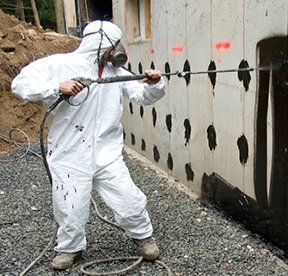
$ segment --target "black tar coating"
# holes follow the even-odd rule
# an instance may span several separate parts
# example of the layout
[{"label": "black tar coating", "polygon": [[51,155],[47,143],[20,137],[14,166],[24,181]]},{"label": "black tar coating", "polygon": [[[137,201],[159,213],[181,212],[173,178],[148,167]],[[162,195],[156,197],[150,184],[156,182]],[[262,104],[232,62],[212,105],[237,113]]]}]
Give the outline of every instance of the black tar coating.
[{"label": "black tar coating", "polygon": [[173,169],[173,159],[171,153],[168,153],[167,166],[172,172]]},{"label": "black tar coating", "polygon": [[173,115],[170,114],[166,115],[166,123],[167,129],[169,132],[170,133],[171,133],[172,127],[172,116]]},{"label": "black tar coating", "polygon": [[216,133],[215,129],[213,125],[210,125],[207,129],[207,136],[209,148],[211,150],[215,149],[217,145],[216,137]]},{"label": "black tar coating", "polygon": [[[171,71],[170,66],[168,62],[166,62],[165,65],[165,73],[170,73]],[[170,80],[170,75],[165,76],[167,77],[168,81]]]},{"label": "black tar coating", "polygon": [[189,143],[189,142],[191,134],[191,125],[189,119],[185,119],[184,121],[185,133],[185,141],[186,139],[185,146]]},{"label": "black tar coating", "polygon": [[157,119],[157,113],[155,108],[153,107],[152,111],[153,123],[154,128],[155,127]]},{"label": "black tar coating", "polygon": [[[238,71],[238,77],[239,81],[243,81],[243,85],[245,89],[245,91],[248,91],[249,87],[249,84],[251,80],[251,76],[249,71],[248,70],[246,71]],[[249,65],[247,61],[243,59],[240,63],[239,65],[239,69],[242,69],[249,68]]]},{"label": "black tar coating", "polygon": [[185,165],[185,169],[187,181],[193,181],[194,179],[194,173],[191,166],[191,163],[186,163]]},{"label": "black tar coating", "polygon": [[248,143],[246,138],[243,133],[243,135],[242,136],[238,138],[237,143],[239,150],[239,159],[242,164],[245,164],[247,162],[249,155],[249,150]]},{"label": "black tar coating", "polygon": [[[190,72],[191,70],[191,68],[188,60],[186,60],[184,64],[183,71],[186,72]],[[190,83],[190,78],[191,78],[190,74],[185,74],[184,78],[186,82],[187,87]]]},{"label": "black tar coating", "polygon": [[[211,83],[213,87],[213,89],[215,88],[216,80],[216,71],[215,73],[209,72],[208,75],[210,79]],[[216,65],[214,61],[211,61],[208,67],[208,71],[216,70]]]},{"label": "black tar coating", "polygon": [[160,155],[156,145],[155,144],[153,150],[154,160],[158,163],[160,159]]}]

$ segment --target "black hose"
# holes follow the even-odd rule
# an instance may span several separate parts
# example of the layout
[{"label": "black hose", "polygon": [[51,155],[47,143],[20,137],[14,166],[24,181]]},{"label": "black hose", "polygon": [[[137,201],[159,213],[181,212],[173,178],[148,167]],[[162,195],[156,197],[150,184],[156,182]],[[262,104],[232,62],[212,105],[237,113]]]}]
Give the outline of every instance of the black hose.
[{"label": "black hose", "polygon": [[45,113],[41,123],[40,126],[40,145],[41,153],[44,165],[45,168],[49,179],[50,184],[52,185],[52,177],[47,160],[46,155],[44,143],[44,132],[45,124],[46,120],[49,115],[64,99],[65,98],[61,95],[49,108]]}]

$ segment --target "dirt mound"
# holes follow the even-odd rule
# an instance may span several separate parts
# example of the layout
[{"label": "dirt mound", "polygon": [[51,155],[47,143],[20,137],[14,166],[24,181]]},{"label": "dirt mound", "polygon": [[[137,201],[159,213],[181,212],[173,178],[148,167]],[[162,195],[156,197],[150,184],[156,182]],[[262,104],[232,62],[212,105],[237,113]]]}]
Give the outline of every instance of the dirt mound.
[{"label": "dirt mound", "polygon": [[[68,35],[61,35],[54,32],[40,31],[34,26],[25,22],[20,21],[13,16],[5,14],[0,8],[0,106],[0,135],[7,135],[12,128],[19,128],[25,132],[32,141],[37,141],[39,134],[39,126],[42,115],[42,104],[24,101],[12,95],[10,87],[12,79],[17,75],[24,66],[37,59],[46,56],[56,53],[63,53],[72,51],[77,48],[80,42],[79,38]],[[0,138],[0,151],[7,149],[7,144]]]}]

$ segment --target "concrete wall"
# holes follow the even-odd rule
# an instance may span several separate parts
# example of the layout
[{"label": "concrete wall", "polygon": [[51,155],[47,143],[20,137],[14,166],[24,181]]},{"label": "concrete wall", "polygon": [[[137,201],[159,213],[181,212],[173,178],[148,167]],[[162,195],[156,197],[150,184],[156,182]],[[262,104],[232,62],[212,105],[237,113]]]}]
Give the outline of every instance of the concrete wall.
[{"label": "concrete wall", "polygon": [[[254,170],[255,166],[255,107],[257,103],[257,71],[253,71],[247,92],[235,73],[218,73],[214,89],[207,74],[192,75],[189,82],[172,76],[167,83],[166,96],[154,105],[142,109],[126,100],[123,121],[125,132],[125,143],[191,188],[195,192],[199,194],[203,191],[203,175],[217,174],[233,187],[255,200]],[[151,62],[164,73],[168,63],[171,71],[183,70],[185,63],[187,68],[193,71],[206,71],[211,61],[215,62],[217,69],[237,69],[242,60],[246,60],[250,67],[257,67],[257,43],[266,38],[276,36],[287,36],[288,16],[288,0],[271,1],[267,0],[221,0],[183,0],[175,1],[163,0],[159,1],[151,0],[151,17],[152,38],[144,40],[128,40],[126,33],[127,26],[133,26],[133,15],[125,13],[131,1],[121,1],[113,0],[113,21],[120,26],[124,34],[124,43],[128,51],[130,66],[135,73],[139,73],[139,63],[143,69],[151,67]],[[240,151],[237,143],[246,139],[249,151],[247,160],[240,162]],[[215,128],[217,145],[210,149],[206,132],[209,126]],[[269,174],[269,162],[272,149],[272,130],[267,123],[268,140],[267,144],[268,166],[267,174]],[[271,115],[271,109],[268,108],[268,122]],[[171,117],[171,131],[168,126]]]}]

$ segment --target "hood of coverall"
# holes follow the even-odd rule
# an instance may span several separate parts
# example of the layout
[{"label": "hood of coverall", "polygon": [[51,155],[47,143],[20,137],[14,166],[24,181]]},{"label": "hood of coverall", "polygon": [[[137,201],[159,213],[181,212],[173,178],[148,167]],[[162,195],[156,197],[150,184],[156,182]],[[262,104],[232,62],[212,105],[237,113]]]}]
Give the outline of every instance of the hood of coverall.
[{"label": "hood of coverall", "polygon": [[[97,62],[99,45],[101,44],[99,59],[104,53],[112,46],[111,42],[114,44],[122,38],[122,32],[118,26],[110,22],[97,20],[90,23],[84,28],[83,33],[83,38],[78,48],[73,53],[85,55],[86,57],[94,62]],[[101,30],[101,22],[102,24],[102,29],[106,34],[106,36],[103,32],[102,39],[101,43],[101,33],[97,31]]]}]

